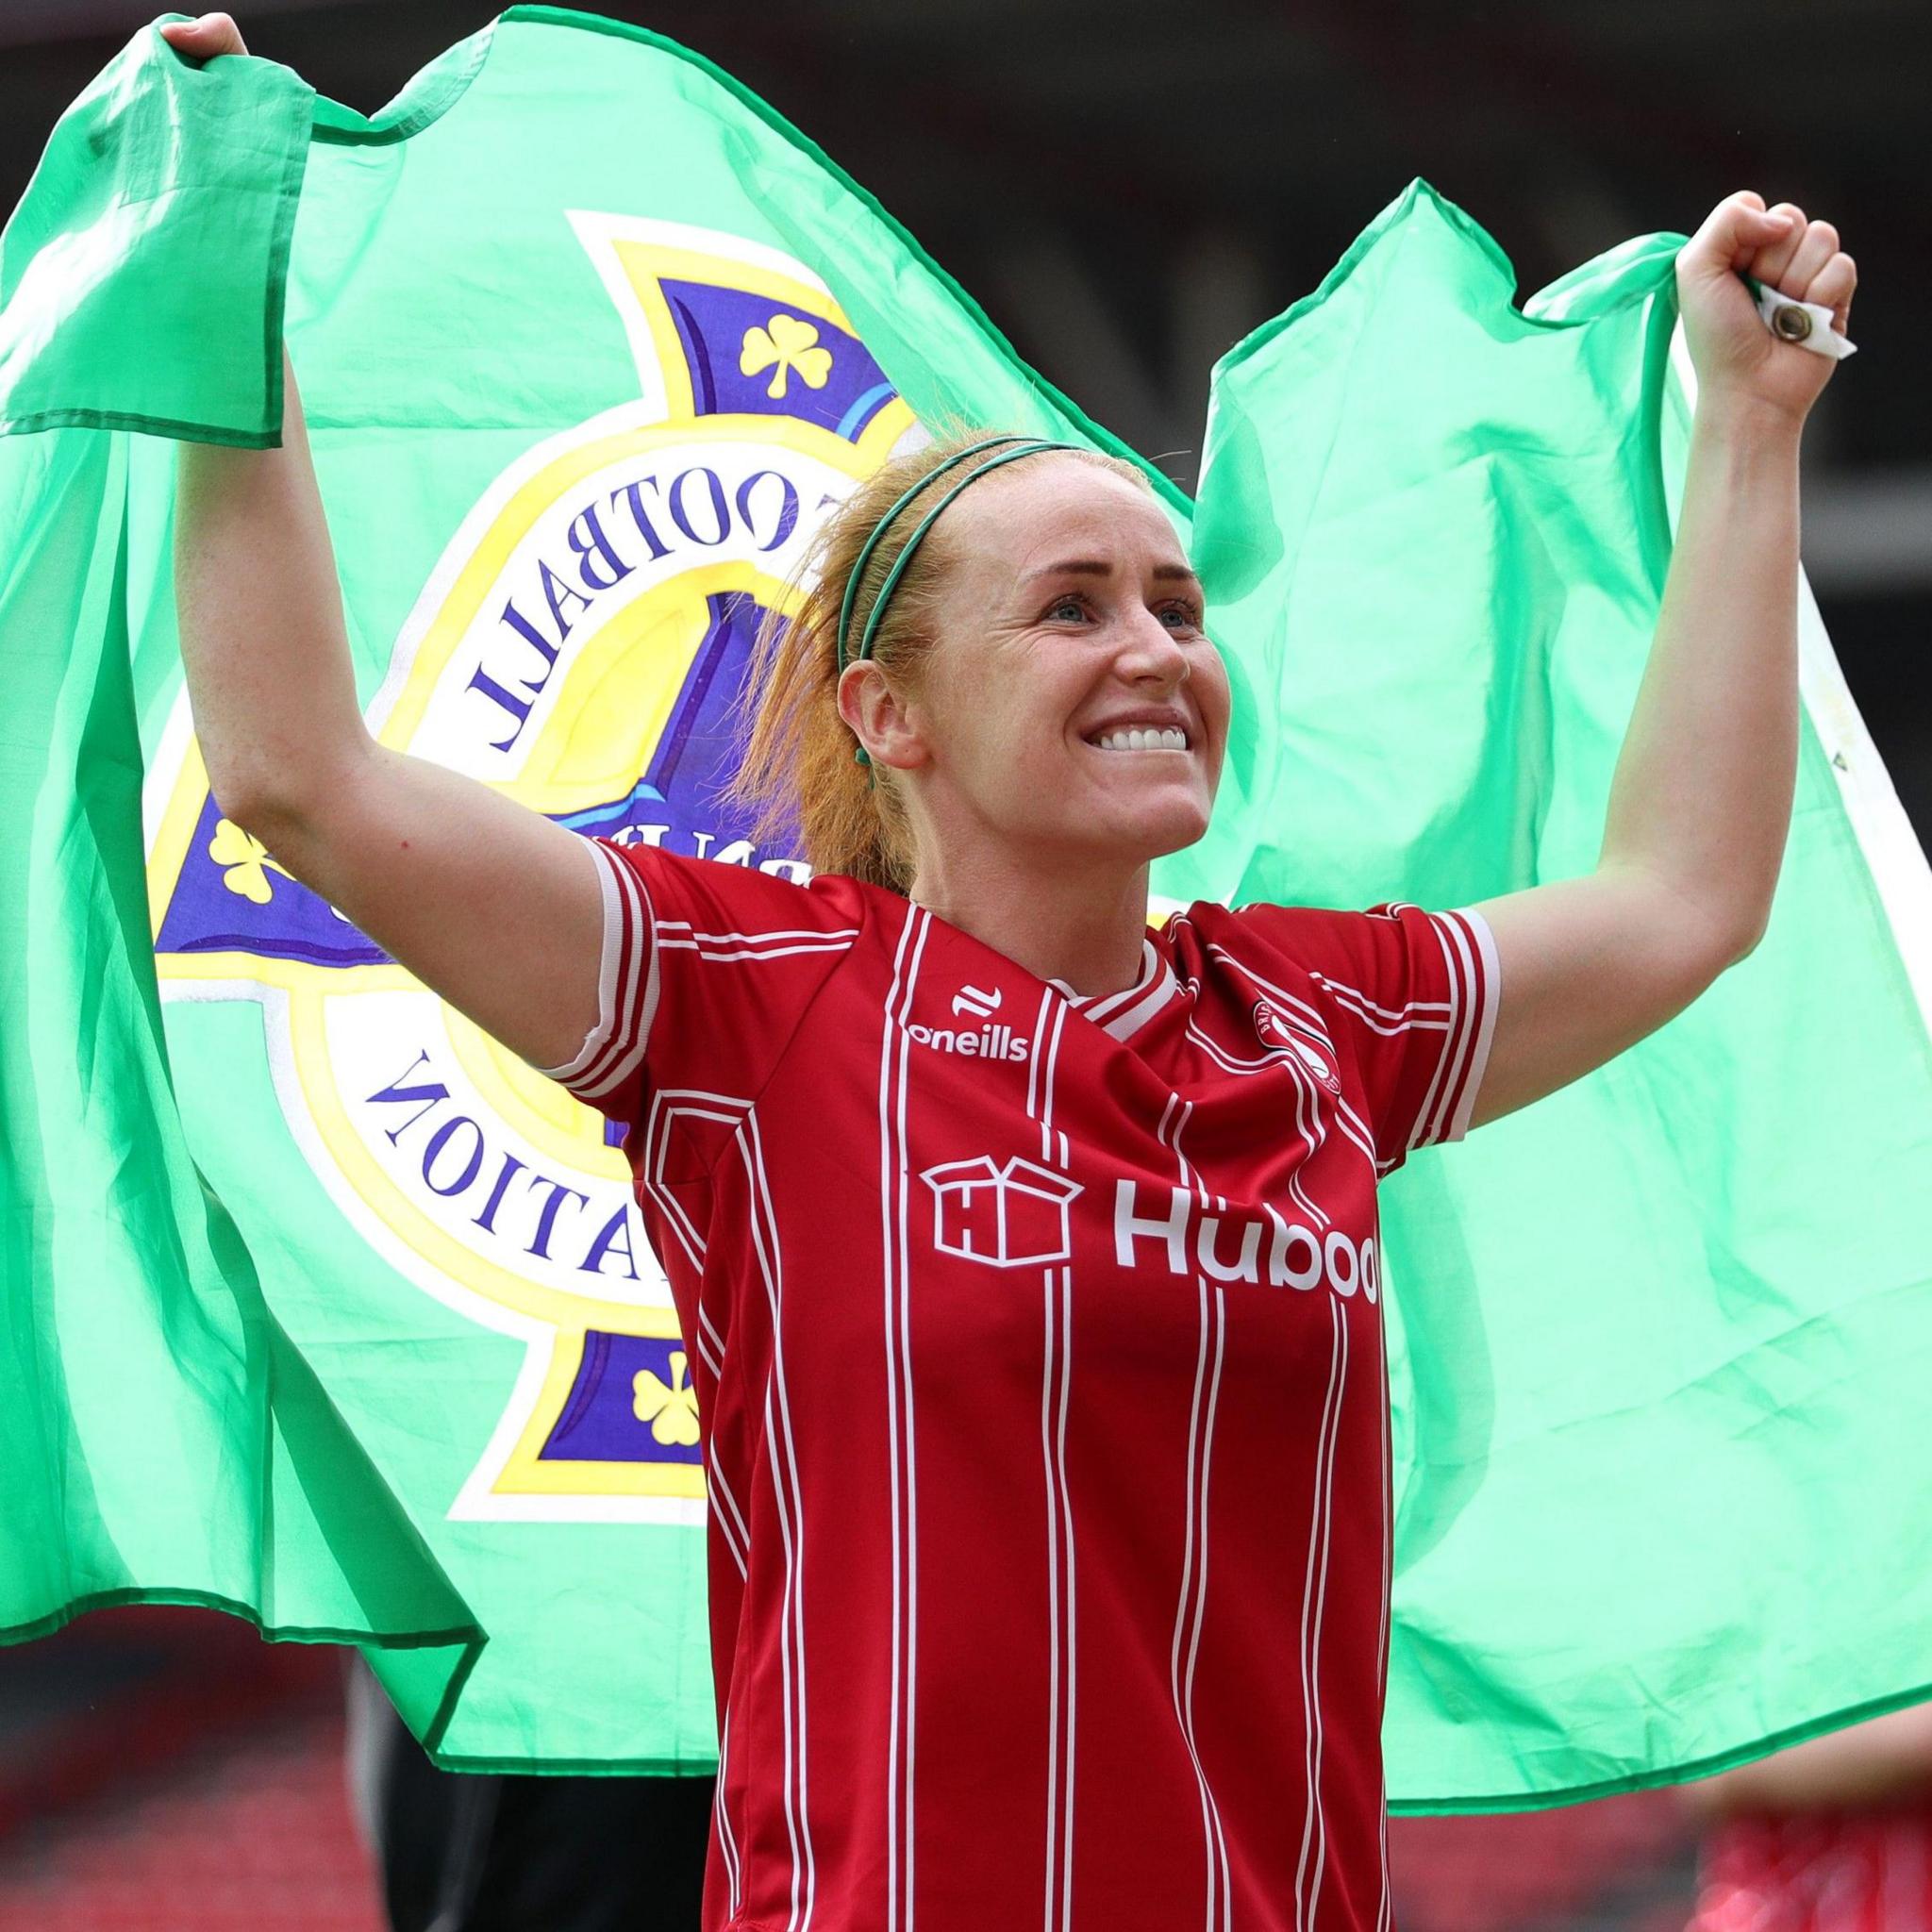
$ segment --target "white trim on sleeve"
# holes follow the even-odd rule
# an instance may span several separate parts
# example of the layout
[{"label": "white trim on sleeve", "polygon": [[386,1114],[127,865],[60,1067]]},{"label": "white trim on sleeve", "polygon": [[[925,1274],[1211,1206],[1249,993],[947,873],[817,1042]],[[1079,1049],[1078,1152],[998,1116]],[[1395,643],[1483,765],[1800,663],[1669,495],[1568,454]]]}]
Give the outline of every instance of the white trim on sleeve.
[{"label": "white trim on sleeve", "polygon": [[1453,915],[1467,923],[1475,943],[1481,963],[1474,1001],[1475,1024],[1474,1045],[1459,1101],[1454,1110],[1443,1140],[1452,1141],[1465,1137],[1487,1067],[1500,998],[1500,962],[1491,929],[1482,914],[1465,907]]},{"label": "white trim on sleeve", "polygon": [[604,921],[599,974],[599,1014],[577,1054],[562,1066],[540,1070],[586,1099],[608,1092],[630,1074],[642,1056],[658,999],[659,986],[653,912],[648,894],[637,871],[602,843],[585,841],[597,863]]}]

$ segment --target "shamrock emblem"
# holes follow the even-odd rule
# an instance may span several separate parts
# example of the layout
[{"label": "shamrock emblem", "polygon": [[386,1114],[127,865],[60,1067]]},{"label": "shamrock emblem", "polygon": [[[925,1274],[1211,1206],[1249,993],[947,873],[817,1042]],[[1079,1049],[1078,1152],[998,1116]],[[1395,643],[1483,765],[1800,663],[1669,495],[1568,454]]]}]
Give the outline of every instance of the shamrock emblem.
[{"label": "shamrock emblem", "polygon": [[819,344],[819,330],[814,325],[785,313],[775,313],[765,327],[752,326],[744,334],[740,361],[741,372],[750,377],[771,367],[774,372],[765,393],[773,400],[782,399],[787,393],[789,375],[795,372],[810,389],[823,389],[828,380],[833,359],[831,351]]},{"label": "shamrock emblem", "polygon": [[292,876],[268,855],[263,843],[226,818],[219,819],[207,852],[210,859],[223,870],[225,888],[259,906],[270,903],[274,891],[265,874],[271,869],[285,877]]},{"label": "shamrock emblem", "polygon": [[634,1412],[640,1421],[649,1423],[654,1439],[660,1444],[689,1447],[699,1442],[696,1391],[689,1383],[689,1360],[684,1351],[673,1351],[668,1358],[673,1380],[668,1387],[654,1371],[642,1370],[634,1376]]}]

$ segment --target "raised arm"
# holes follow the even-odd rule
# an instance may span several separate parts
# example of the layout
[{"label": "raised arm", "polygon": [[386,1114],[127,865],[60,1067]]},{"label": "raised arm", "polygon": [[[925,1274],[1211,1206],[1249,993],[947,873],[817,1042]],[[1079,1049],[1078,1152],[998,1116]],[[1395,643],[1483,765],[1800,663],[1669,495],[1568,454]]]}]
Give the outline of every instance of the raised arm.
[{"label": "raised arm", "polygon": [[[560,1066],[574,1058],[596,1020],[604,913],[595,860],[582,840],[476,780],[377,745],[365,728],[358,705],[334,561],[292,372],[288,370],[282,448],[255,453],[186,443],[180,452],[175,555],[181,645],[192,714],[212,792],[225,815],[263,842],[275,859],[450,1003],[536,1065]],[[200,58],[246,51],[231,19],[217,15],[162,29],[181,51]]]},{"label": "raised arm", "polygon": [[1677,283],[1687,338],[1700,384],[1677,539],[1653,646],[1614,776],[1599,865],[1591,874],[1507,895],[1482,905],[1498,946],[1501,995],[1491,1051],[1473,1118],[1480,1124],[1575,1080],[1663,1024],[1757,944],[1769,915],[1790,823],[1797,751],[1798,454],[1802,424],[1836,364],[1774,337],[1762,325],[1738,270],[1790,295],[1830,308],[1842,333],[1857,276],[1833,227],[1786,204],[1769,212],[1748,192],[1720,203],[1678,258]]}]

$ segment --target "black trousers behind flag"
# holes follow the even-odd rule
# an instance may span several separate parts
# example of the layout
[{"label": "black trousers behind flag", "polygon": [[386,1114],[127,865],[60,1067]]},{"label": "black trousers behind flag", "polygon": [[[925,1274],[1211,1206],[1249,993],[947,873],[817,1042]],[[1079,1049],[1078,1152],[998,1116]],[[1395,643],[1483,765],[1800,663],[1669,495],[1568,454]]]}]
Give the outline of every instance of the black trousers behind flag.
[{"label": "black trousers behind flag", "polygon": [[713,1782],[711,1777],[475,1775],[439,1772],[408,1731],[361,1657],[353,1657],[349,1674],[349,1775],[358,1811],[377,1858],[391,1932],[698,1932]]}]

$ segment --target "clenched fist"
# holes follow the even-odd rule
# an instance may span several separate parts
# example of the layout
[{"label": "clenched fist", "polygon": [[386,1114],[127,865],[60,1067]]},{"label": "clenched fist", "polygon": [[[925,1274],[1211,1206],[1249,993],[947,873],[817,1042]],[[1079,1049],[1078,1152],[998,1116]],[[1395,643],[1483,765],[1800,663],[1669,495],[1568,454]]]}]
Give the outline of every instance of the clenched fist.
[{"label": "clenched fist", "polygon": [[1676,258],[1676,284],[1688,343],[1698,379],[1700,410],[1757,407],[1801,425],[1837,365],[1832,359],[1781,341],[1763,325],[1740,273],[1787,296],[1831,308],[1835,332],[1845,334],[1857,274],[1852,258],[1840,250],[1838,230],[1786,202],[1767,210],[1760,195],[1741,191],[1718,204]]}]

